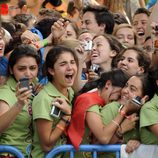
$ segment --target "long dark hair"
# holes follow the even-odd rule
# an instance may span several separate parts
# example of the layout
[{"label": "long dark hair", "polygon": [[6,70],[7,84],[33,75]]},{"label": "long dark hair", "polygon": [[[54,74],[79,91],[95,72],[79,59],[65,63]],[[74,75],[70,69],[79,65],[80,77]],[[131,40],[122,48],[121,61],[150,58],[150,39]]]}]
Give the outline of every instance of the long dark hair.
[{"label": "long dark hair", "polygon": [[48,77],[48,81],[52,82],[51,81],[53,80],[53,76],[49,73],[48,68],[54,68],[54,65],[62,53],[63,54],[65,52],[69,52],[73,56],[75,61],[78,67],[78,59],[74,51],[70,48],[66,47],[62,45],[57,45],[59,46],[56,46],[49,50],[48,54],[47,54],[43,69],[43,71],[44,75]]},{"label": "long dark hair", "polygon": [[97,88],[101,90],[102,90],[108,80],[110,80],[111,81],[113,86],[121,87],[125,87],[124,86],[129,78],[129,77],[125,72],[120,69],[115,69],[111,70],[112,71],[102,73],[99,79],[94,81],[90,81],[86,83],[82,89],[78,92],[77,96],[81,94],[89,91],[95,88]]},{"label": "long dark hair", "polygon": [[14,49],[9,58],[8,65],[8,69],[7,76],[11,75],[10,70],[11,69],[13,69],[14,65],[23,57],[33,57],[36,61],[39,66],[40,60],[40,58],[37,51],[32,47],[26,44],[22,44],[18,46]]}]

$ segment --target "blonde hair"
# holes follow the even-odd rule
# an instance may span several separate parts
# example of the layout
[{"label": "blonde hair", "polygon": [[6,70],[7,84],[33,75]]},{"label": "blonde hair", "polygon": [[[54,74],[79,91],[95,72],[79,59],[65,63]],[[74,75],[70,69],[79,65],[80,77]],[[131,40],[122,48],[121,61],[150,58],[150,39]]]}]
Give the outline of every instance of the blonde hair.
[{"label": "blonde hair", "polygon": [[132,30],[134,35],[134,41],[136,45],[136,36],[135,32],[133,28],[130,24],[124,23],[123,24],[117,25],[114,30],[113,33],[114,36],[116,36],[117,31],[123,28],[128,28]]}]

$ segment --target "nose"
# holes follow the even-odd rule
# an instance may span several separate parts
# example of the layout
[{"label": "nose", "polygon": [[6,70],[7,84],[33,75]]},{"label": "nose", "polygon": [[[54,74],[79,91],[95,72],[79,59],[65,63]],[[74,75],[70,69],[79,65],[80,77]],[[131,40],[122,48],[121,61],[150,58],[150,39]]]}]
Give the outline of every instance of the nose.
[{"label": "nose", "polygon": [[31,73],[30,69],[26,69],[25,74],[24,73],[25,77],[31,78],[29,77],[31,77]]},{"label": "nose", "polygon": [[138,22],[137,28],[142,28],[142,26],[141,22]]},{"label": "nose", "polygon": [[72,64],[70,63],[68,63],[67,68],[68,70],[72,70]]},{"label": "nose", "polygon": [[124,42],[128,42],[128,38],[126,37],[123,38]]},{"label": "nose", "polygon": [[120,61],[121,65],[126,65],[127,64],[126,59],[123,59]]},{"label": "nose", "polygon": [[92,50],[96,50],[96,46],[93,42],[92,49]]}]

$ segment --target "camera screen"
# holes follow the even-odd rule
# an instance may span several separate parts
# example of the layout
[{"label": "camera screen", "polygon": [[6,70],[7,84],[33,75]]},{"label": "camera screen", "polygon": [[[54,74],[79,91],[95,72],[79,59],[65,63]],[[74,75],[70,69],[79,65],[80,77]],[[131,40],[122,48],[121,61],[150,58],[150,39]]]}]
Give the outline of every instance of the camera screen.
[{"label": "camera screen", "polygon": [[60,109],[59,108],[55,106],[54,108],[54,112],[52,112],[56,115],[59,115]]},{"label": "camera screen", "polygon": [[19,80],[20,82],[19,88],[20,86],[20,88],[27,87],[29,90],[29,79],[28,78],[24,78]]}]

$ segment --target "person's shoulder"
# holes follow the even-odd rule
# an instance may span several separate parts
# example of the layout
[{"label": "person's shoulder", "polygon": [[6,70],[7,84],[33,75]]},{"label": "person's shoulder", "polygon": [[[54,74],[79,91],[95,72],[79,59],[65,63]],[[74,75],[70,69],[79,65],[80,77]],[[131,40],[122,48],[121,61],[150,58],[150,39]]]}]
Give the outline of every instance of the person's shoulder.
[{"label": "person's shoulder", "polygon": [[120,102],[115,101],[111,102],[107,104],[103,107],[103,109],[114,108],[112,107],[119,108],[120,104],[118,103]]},{"label": "person's shoulder", "polygon": [[141,111],[148,109],[153,109],[154,108],[158,109],[158,104],[157,106],[158,100],[158,96],[156,93],[153,98],[147,102],[142,106]]}]

